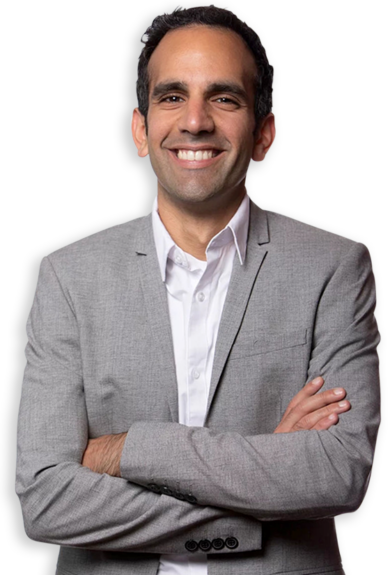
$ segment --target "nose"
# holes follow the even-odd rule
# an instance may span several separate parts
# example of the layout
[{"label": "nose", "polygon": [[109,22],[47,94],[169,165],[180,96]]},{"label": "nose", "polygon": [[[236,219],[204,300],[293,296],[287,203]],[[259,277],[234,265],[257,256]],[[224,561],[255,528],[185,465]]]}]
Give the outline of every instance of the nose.
[{"label": "nose", "polygon": [[183,108],[178,127],[183,132],[188,132],[192,134],[197,134],[201,132],[212,132],[214,129],[214,121],[210,112],[207,102],[200,98],[198,99],[188,99],[186,104]]}]

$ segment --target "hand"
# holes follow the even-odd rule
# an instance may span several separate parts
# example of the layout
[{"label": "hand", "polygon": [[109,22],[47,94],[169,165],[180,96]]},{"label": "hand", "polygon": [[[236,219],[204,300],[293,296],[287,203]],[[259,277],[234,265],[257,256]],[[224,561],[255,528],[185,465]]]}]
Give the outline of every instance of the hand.
[{"label": "hand", "polygon": [[326,430],[338,422],[338,414],[348,411],[351,406],[349,401],[344,400],[342,405],[338,404],[346,395],[345,389],[341,388],[336,388],[322,392],[316,395],[317,391],[321,388],[324,382],[323,378],[319,377],[307,383],[293,398],[290,402],[285,412],[281,421],[273,433],[282,433],[313,429],[318,430]]},{"label": "hand", "polygon": [[87,467],[93,471],[101,474],[105,473],[112,476],[121,477],[120,472],[120,461],[124,444],[127,434],[126,432],[124,433],[109,435],[104,435],[94,439],[90,439],[83,455],[82,464],[83,466]]}]

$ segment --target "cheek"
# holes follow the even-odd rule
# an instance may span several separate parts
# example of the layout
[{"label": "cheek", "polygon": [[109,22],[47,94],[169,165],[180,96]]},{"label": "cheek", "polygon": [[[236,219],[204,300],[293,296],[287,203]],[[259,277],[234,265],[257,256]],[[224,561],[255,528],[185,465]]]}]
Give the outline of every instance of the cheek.
[{"label": "cheek", "polygon": [[161,148],[161,138],[160,134],[155,131],[150,130],[147,141],[148,151],[151,162],[153,166],[157,165],[162,163],[162,155],[163,151]]},{"label": "cheek", "polygon": [[170,164],[169,152],[164,146],[164,142],[166,138],[165,134],[153,131],[148,138],[148,144],[149,156],[153,167],[155,167],[158,169],[167,169]]},{"label": "cheek", "polygon": [[253,146],[254,142],[252,122],[249,122],[248,119],[241,116],[237,116],[230,122],[221,123],[221,131],[234,148],[235,148],[238,155],[251,156]]},{"label": "cheek", "polygon": [[160,146],[164,141],[173,131],[177,122],[177,115],[172,112],[174,111],[158,110],[152,109],[149,110],[148,117],[148,137],[154,147]]},{"label": "cheek", "polygon": [[236,163],[241,167],[248,166],[252,156],[253,145],[252,138],[249,138],[248,133],[242,133],[237,137],[236,142]]}]

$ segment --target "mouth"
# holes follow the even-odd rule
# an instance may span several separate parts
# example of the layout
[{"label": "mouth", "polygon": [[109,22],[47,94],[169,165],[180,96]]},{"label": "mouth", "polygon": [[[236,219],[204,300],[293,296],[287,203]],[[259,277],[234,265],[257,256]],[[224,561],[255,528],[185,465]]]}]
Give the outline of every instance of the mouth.
[{"label": "mouth", "polygon": [[211,159],[217,156],[221,153],[221,150],[213,149],[196,150],[184,149],[177,149],[173,150],[177,156],[176,157],[182,160],[192,161],[199,162],[206,160]]}]

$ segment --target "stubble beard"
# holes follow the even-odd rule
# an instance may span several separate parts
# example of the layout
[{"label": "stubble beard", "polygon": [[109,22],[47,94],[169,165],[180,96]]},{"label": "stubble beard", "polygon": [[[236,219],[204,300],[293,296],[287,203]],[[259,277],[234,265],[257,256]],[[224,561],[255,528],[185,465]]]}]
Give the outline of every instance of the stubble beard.
[{"label": "stubble beard", "polygon": [[223,207],[227,204],[231,203],[232,199],[244,193],[245,189],[245,181],[246,171],[239,175],[237,174],[234,183],[228,180],[220,172],[219,177],[213,178],[213,181],[204,181],[200,178],[189,179],[181,184],[177,181],[172,181],[166,184],[166,177],[163,182],[158,178],[158,188],[168,201],[175,204],[183,209],[188,207],[190,211],[201,213],[206,213]]}]

